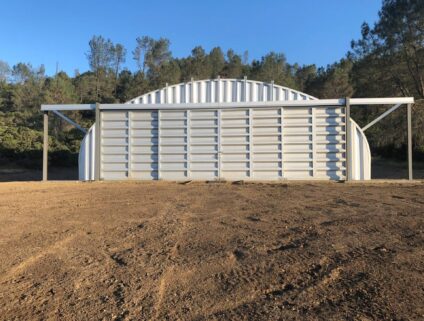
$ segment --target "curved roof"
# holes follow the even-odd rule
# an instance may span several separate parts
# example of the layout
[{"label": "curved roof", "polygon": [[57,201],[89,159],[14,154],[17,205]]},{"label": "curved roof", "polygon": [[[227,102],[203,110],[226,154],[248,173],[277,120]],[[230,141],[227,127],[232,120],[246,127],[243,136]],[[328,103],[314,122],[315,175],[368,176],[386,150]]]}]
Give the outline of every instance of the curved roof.
[{"label": "curved roof", "polygon": [[289,88],[269,83],[244,79],[217,79],[192,81],[169,86],[144,94],[126,102],[130,104],[155,104],[168,103],[172,104],[195,103],[242,102],[284,101],[291,100],[316,100],[317,98]]}]

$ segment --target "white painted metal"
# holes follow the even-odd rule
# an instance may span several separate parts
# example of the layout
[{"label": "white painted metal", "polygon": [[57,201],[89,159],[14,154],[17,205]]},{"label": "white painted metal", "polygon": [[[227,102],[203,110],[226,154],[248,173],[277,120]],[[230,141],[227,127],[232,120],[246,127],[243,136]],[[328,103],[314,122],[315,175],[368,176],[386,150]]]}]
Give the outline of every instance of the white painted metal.
[{"label": "white painted metal", "polygon": [[350,101],[351,105],[382,105],[399,104],[403,104],[414,103],[414,97],[391,97],[389,98],[351,98]]},{"label": "white painted metal", "polygon": [[382,114],[372,121],[362,128],[362,132],[363,130],[364,132],[369,128],[371,127],[382,119],[384,118],[395,110],[399,108],[402,104],[398,104],[396,105],[395,105]]},{"label": "white painted metal", "polygon": [[95,110],[95,104],[64,104],[56,105],[58,104],[54,104],[50,105],[42,105],[41,108],[42,111],[55,111],[53,110],[60,111],[66,111],[85,110]]},{"label": "white painted metal", "polygon": [[368,142],[364,133],[357,123],[351,120],[351,134],[352,140],[351,149],[352,161],[351,180],[367,180],[371,179],[371,154]]},{"label": "white painted metal", "polygon": [[87,133],[83,139],[80,146],[78,162],[79,162],[79,180],[95,180],[95,124],[87,132]]},{"label": "white painted metal", "polygon": [[[197,103],[175,104],[170,103],[156,104],[131,104],[129,107],[127,103],[123,104],[101,104],[101,110],[148,110],[155,109],[166,110],[164,109],[176,110],[184,108],[207,109],[230,109],[235,108],[276,107],[280,107],[283,101],[270,101],[246,102],[240,101],[238,102],[215,102],[207,103],[203,102]],[[293,107],[316,106],[316,99],[312,100],[296,100],[284,101],[284,106]],[[320,106],[344,106],[344,99],[332,99],[330,100],[320,100]]]},{"label": "white painted metal", "polygon": [[[240,79],[219,79],[203,80],[177,84],[139,96],[129,101],[132,104],[162,104],[166,103],[171,105],[192,103],[196,104],[201,103],[215,103],[224,102],[228,103],[241,102],[282,101],[291,100],[302,100],[315,99],[314,97],[292,89],[263,82]],[[164,98],[164,92],[168,90],[167,101]],[[246,92],[246,97],[242,94]]]},{"label": "white painted metal", "polygon": [[125,179],[128,177],[129,167],[129,122],[128,111],[122,111],[107,111],[101,112],[100,153],[101,157],[100,162],[101,166],[100,171],[100,179]]},{"label": "white painted metal", "polygon": [[[186,108],[223,108],[246,107],[271,107],[273,106],[278,107],[280,101],[285,101],[285,106],[314,106],[317,102],[308,100],[317,98],[301,93],[297,94],[299,92],[283,87],[274,85],[275,87],[282,88],[283,94],[277,90],[277,98],[272,101],[251,100],[252,97],[257,98],[258,93],[254,89],[255,94],[247,93],[246,97],[236,90],[235,102],[228,103],[229,98],[222,102],[216,100],[211,98],[215,97],[208,92],[201,91],[204,95],[204,99],[200,99],[200,103],[188,103],[180,102]],[[177,109],[181,107],[176,105],[177,103],[168,101],[161,103],[159,98],[157,103],[150,103],[152,92],[136,98],[125,104],[106,104],[102,105],[101,109],[108,109],[112,110],[121,109],[128,109],[127,103],[133,104],[130,109]],[[410,104],[414,103],[414,97],[395,97],[391,98],[350,98],[350,104],[355,106],[368,105]],[[95,110],[95,104],[74,104],[65,105],[41,105],[41,111],[51,111],[55,110],[62,111],[85,110]],[[320,106],[343,106],[346,101],[342,98],[338,99],[320,99]],[[182,101],[179,91],[174,90],[175,100]],[[185,84],[179,84],[171,87],[182,86]],[[241,96],[247,99],[237,100]],[[159,94],[160,98],[165,94]],[[294,98],[299,100],[292,100]],[[149,99],[144,96],[150,97]]]},{"label": "white painted metal", "polygon": [[87,131],[86,129],[82,127],[78,124],[68,117],[64,115],[58,111],[56,110],[51,111],[56,115],[64,120],[78,129],[85,134],[87,133]]},{"label": "white painted metal", "polygon": [[[158,128],[159,124],[158,117],[159,116],[158,111],[145,111],[135,112],[131,111],[131,121],[130,128],[132,139],[132,143],[130,152],[132,159],[132,179],[159,179],[158,171],[159,149],[158,143],[159,141],[159,132]],[[107,172],[104,178],[107,179]],[[165,151],[168,149],[164,147]]]},{"label": "white painted metal", "polygon": [[[170,180],[197,179],[201,180],[222,179],[232,180],[243,179],[271,180],[278,179],[345,179],[345,130],[344,99],[323,100],[280,86],[253,81],[241,80],[216,79],[169,86],[133,99],[127,104],[101,105],[101,179],[166,179]],[[352,172],[353,179],[369,179],[370,157],[367,141],[361,130],[356,126],[351,126],[354,130],[354,161],[357,169]],[[93,179],[87,175],[82,179]]]}]

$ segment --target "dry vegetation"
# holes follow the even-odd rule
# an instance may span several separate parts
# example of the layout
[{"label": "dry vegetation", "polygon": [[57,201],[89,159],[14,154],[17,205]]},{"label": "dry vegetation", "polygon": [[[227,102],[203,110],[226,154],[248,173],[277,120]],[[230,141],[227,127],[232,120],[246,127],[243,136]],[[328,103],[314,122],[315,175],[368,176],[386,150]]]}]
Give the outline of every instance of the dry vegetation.
[{"label": "dry vegetation", "polygon": [[97,319],[134,320],[288,320],[416,320],[424,318],[424,236],[424,185],[420,182],[412,184],[366,184],[309,183],[271,184],[192,183],[184,184],[156,182],[148,183],[69,183],[0,183],[0,318],[4,320],[93,320]]}]

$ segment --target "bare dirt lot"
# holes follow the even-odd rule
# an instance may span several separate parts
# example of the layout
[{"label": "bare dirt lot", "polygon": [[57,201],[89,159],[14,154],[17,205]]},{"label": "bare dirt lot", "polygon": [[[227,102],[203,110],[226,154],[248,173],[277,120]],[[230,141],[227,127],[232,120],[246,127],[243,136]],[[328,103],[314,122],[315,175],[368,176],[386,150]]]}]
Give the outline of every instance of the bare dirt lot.
[{"label": "bare dirt lot", "polygon": [[376,184],[296,183],[263,184],[199,183],[182,184],[157,182],[147,183],[21,183],[0,183],[0,319],[6,320],[293,320],[418,320],[424,317],[424,184]]}]

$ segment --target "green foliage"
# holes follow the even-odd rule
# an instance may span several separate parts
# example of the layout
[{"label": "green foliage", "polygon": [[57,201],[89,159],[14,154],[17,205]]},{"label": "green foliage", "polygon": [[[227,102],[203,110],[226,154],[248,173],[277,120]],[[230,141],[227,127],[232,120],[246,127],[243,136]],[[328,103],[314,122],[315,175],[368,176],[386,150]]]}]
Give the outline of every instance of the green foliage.
[{"label": "green foliage", "polygon": [[271,52],[261,59],[261,61],[254,61],[250,75],[250,78],[268,82],[273,81],[278,84],[283,84],[287,87],[297,89],[297,84],[295,79],[294,68],[286,62],[285,54],[279,53]]},{"label": "green foliage", "polygon": [[[36,167],[41,165],[41,157],[43,142],[43,138],[42,131],[28,127],[26,123],[28,115],[17,112],[7,115],[0,112],[0,159],[3,163],[9,161],[15,166]],[[49,149],[51,152],[51,157],[59,161],[59,165],[76,165],[76,154],[79,148],[79,144],[82,137],[73,130],[66,139],[58,139],[53,136],[49,136]]]},{"label": "green foliage", "polygon": [[[316,96],[322,99],[329,98],[349,97],[353,95],[353,88],[350,81],[350,76],[352,68],[352,61],[348,59],[341,59],[340,61],[329,66],[325,69],[321,67],[314,76],[311,72],[311,66],[307,66],[305,72],[308,72],[303,84],[304,90],[311,95]],[[305,76],[301,70],[297,72],[304,78]]]},{"label": "green foliage", "polygon": [[[413,127],[415,147],[415,151],[422,154],[424,143],[424,88],[424,2],[420,0],[384,0],[379,15],[379,19],[372,28],[365,22],[362,26],[362,38],[352,42],[352,52],[348,54],[353,60],[353,66],[351,74],[351,82],[356,96],[360,97],[367,96],[414,96],[417,101],[413,111]],[[367,135],[374,146],[380,151],[387,150],[387,145],[394,151],[400,151],[405,148],[405,112],[403,108],[369,130]],[[364,123],[383,111],[379,108],[374,108],[367,112],[357,112],[357,118]]]}]

